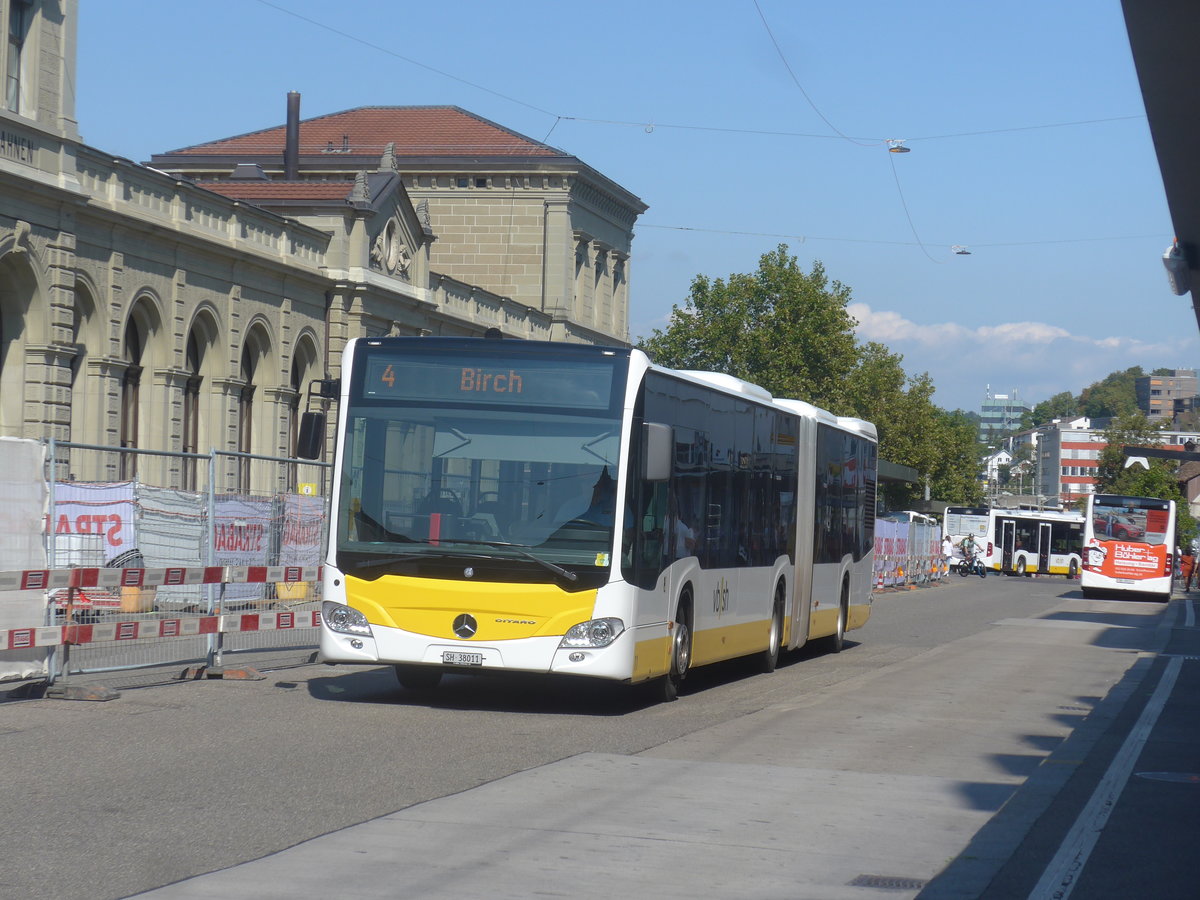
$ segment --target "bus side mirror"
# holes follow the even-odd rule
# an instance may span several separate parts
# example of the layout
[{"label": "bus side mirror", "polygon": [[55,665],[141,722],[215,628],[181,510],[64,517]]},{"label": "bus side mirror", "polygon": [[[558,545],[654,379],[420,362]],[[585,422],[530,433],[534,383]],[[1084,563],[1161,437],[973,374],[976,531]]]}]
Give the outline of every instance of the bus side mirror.
[{"label": "bus side mirror", "polygon": [[319,458],[325,437],[326,419],[325,414],[321,412],[303,412],[301,418],[297,441],[296,455],[300,458],[314,460]]},{"label": "bus side mirror", "polygon": [[668,481],[672,472],[673,452],[673,432],[671,427],[662,423],[643,423],[643,433],[645,452],[645,466],[642,475],[644,480],[652,482]]}]

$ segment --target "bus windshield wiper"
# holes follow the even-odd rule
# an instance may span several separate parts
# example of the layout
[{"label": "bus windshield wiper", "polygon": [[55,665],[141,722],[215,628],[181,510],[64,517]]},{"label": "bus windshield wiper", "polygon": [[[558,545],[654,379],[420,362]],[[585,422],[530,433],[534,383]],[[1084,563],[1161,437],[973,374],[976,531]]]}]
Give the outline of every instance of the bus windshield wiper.
[{"label": "bus windshield wiper", "polygon": [[508,542],[483,540],[447,538],[442,540],[443,543],[461,544],[491,547],[512,550],[523,557],[540,565],[552,572],[572,582],[578,579],[577,574],[558,565],[548,561],[532,553],[528,549],[521,545]]},{"label": "bus windshield wiper", "polygon": [[[553,573],[574,583],[578,578],[577,574],[573,572],[537,556],[521,545],[498,541],[458,539],[441,539],[438,544],[460,544],[491,547],[512,550],[523,557],[540,565]],[[373,560],[366,560],[346,569],[350,571],[357,572],[413,560],[436,558],[444,558],[453,555],[453,551],[442,549],[431,541],[414,539],[413,543],[424,544],[442,552],[427,552],[390,556]],[[503,557],[486,556],[482,558],[498,559]]]},{"label": "bus windshield wiper", "polygon": [[349,572],[357,572],[374,568],[383,567],[403,562],[440,557],[444,554],[422,552],[403,555],[396,555],[375,559],[362,560],[353,565],[347,566],[345,570]]}]

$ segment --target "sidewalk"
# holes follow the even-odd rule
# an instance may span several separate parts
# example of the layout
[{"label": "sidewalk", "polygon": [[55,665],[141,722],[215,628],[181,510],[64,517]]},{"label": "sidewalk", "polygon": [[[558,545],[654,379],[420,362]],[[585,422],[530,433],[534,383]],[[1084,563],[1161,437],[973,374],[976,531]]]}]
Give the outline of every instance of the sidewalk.
[{"label": "sidewalk", "polygon": [[1055,753],[956,859],[919,894],[919,900],[954,898],[1061,900],[1119,900],[1151,896],[1158,900],[1194,900],[1198,895],[1195,850],[1200,843],[1200,632],[1195,617],[1200,591],[1175,598],[1160,630],[1164,646],[1158,654],[1146,654],[1081,727]]}]

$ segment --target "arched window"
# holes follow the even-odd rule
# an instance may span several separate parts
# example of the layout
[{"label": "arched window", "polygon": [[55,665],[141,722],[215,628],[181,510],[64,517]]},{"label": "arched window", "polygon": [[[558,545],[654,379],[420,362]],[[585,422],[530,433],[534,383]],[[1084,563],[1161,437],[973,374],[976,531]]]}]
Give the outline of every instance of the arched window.
[{"label": "arched window", "polygon": [[[183,395],[182,449],[184,453],[199,453],[200,416],[200,401],[203,379],[201,374],[202,348],[194,330],[189,333],[187,342],[185,363],[187,372]],[[197,459],[185,458],[183,466],[183,488],[195,491],[197,483]]]},{"label": "arched window", "polygon": [[[143,370],[142,361],[145,340],[135,319],[132,315],[126,326],[124,341],[124,358],[127,365],[122,376],[119,429],[119,447],[132,450],[138,448],[138,432],[141,380]],[[137,453],[121,453],[120,476],[122,480],[132,480],[137,475]]]},{"label": "arched window", "polygon": [[[238,407],[238,452],[251,453],[253,446],[253,412],[255,388],[254,379],[257,362],[257,355],[253,353],[249,341],[243,347],[241,359],[240,375],[243,383],[239,394]],[[238,472],[238,491],[242,493],[250,492],[251,472],[251,460],[242,457],[239,461]]]}]

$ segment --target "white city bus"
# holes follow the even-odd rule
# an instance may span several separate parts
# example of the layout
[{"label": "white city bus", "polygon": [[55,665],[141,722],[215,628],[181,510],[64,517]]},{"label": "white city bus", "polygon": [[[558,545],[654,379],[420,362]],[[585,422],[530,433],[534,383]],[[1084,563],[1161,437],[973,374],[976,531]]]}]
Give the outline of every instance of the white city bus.
[{"label": "white city bus", "polygon": [[985,552],[984,563],[987,568],[1009,575],[1058,574],[1074,579],[1080,573],[1084,518],[1079,512],[994,508],[990,511],[987,534],[983,547]]},{"label": "white city bus", "polygon": [[986,548],[990,511],[988,507],[948,506],[943,514],[942,531],[943,536],[950,536],[951,546],[942,550],[946,553],[952,570],[962,564],[962,551],[960,546],[964,538],[971,534],[975,545],[980,553]]},{"label": "white city bus", "polygon": [[[325,662],[393,665],[406,688],[432,688],[446,672],[514,671],[576,675],[634,683],[658,679],[663,699],[672,699],[690,667],[755,654],[765,672],[774,669],[781,651],[823,636],[839,651],[846,630],[864,625],[870,613],[877,458],[876,429],[863,420],[840,418],[799,401],[776,400],[759,387],[722,375],[659,368],[638,350],[528,341],[469,338],[351,339],[342,360],[320,647]],[[306,412],[300,452],[315,453],[324,417]]]},{"label": "white city bus", "polygon": [[1129,592],[1151,595],[1165,602],[1169,600],[1172,589],[1176,508],[1174,501],[1143,497],[1100,494],[1087,496],[1084,527],[1083,567],[1081,577],[1081,590],[1086,598],[1117,592]]}]

